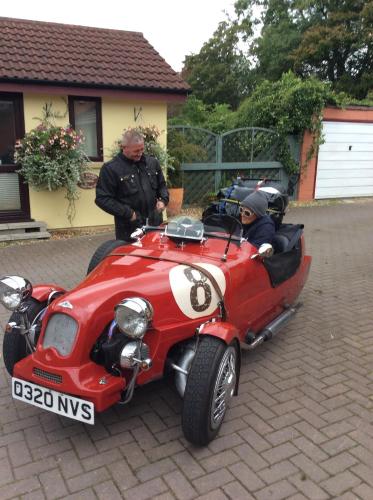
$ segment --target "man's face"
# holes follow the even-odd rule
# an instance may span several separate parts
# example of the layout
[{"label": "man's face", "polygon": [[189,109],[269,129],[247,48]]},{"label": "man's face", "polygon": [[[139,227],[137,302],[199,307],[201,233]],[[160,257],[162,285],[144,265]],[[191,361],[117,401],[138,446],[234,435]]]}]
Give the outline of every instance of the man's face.
[{"label": "man's face", "polygon": [[126,157],[134,161],[139,161],[144,151],[144,142],[139,142],[141,143],[130,144],[122,147],[123,151],[123,152]]},{"label": "man's face", "polygon": [[256,215],[251,209],[243,207],[240,207],[240,211],[241,219],[242,224],[246,224],[244,225],[250,224],[255,221],[257,217]]}]

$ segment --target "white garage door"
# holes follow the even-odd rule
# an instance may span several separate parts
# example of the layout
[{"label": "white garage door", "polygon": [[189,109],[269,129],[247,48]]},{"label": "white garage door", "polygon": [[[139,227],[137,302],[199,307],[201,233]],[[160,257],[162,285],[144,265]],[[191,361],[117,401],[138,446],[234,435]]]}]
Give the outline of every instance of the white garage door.
[{"label": "white garage door", "polygon": [[323,127],[325,142],[319,148],[315,193],[315,199],[363,196],[373,196],[373,123],[332,122],[324,121]]}]

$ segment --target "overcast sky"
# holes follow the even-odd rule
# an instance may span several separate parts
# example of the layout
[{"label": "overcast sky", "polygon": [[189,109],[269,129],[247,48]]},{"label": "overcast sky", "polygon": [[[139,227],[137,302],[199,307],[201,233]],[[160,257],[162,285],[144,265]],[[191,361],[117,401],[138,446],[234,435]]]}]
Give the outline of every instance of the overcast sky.
[{"label": "overcast sky", "polygon": [[217,27],[219,22],[225,19],[224,10],[233,13],[234,0],[103,0],[99,2],[74,0],[64,0],[57,2],[50,0],[2,0],[0,10],[0,16],[83,25],[89,26],[142,32],[147,40],[151,43],[164,59],[177,71],[181,70],[184,57],[192,53],[198,53],[204,42],[208,40]]}]

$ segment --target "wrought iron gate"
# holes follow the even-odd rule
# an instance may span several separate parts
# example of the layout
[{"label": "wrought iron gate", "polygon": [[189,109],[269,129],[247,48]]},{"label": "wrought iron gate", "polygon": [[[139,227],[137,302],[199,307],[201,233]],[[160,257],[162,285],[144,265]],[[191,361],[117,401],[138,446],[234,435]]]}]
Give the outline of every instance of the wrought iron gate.
[{"label": "wrought iron gate", "polygon": [[[272,130],[263,128],[251,127],[235,129],[219,135],[205,129],[189,126],[177,125],[168,127],[168,135],[169,153],[178,157],[181,162],[181,168],[183,172],[184,205],[202,204],[211,195],[221,188],[231,184],[231,181],[239,175],[255,179],[266,177],[287,185],[288,177],[283,166],[277,159],[281,143],[278,134]],[[299,156],[299,145],[293,137],[291,146],[292,152],[298,162]]]}]

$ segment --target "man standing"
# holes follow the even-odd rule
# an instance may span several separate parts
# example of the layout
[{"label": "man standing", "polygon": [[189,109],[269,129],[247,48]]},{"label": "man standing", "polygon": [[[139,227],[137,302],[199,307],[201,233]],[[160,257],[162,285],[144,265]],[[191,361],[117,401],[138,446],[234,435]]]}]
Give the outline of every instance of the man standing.
[{"label": "man standing", "polygon": [[144,140],[141,134],[135,130],[129,130],[124,133],[121,146],[123,150],[115,158],[102,166],[96,188],[96,196],[95,203],[102,209],[115,217],[115,225],[116,239],[129,240],[132,232],[138,227],[142,226],[148,218],[150,225],[159,225],[162,221],[162,213],[169,201],[169,196],[162,170],[157,159],[150,156],[144,155]]}]

